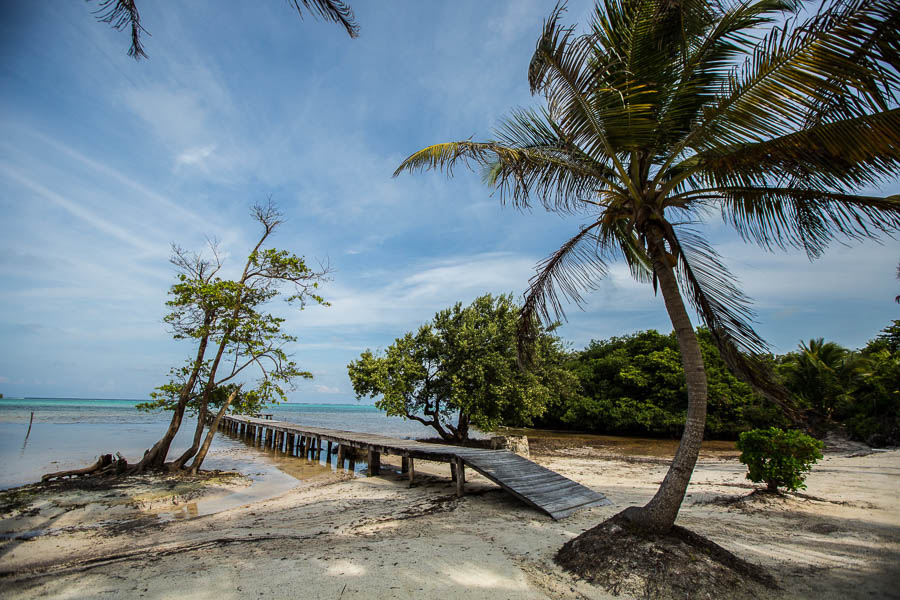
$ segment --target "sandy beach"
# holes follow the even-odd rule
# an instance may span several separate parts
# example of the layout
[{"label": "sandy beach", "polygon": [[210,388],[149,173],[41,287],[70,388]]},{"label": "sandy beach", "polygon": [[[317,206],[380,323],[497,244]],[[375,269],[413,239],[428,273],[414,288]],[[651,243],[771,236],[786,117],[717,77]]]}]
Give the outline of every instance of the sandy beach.
[{"label": "sandy beach", "polygon": [[[582,511],[556,522],[514,499],[483,478],[469,471],[466,496],[457,499],[446,465],[422,463],[418,483],[410,489],[404,478],[387,467],[381,477],[353,477],[341,472],[300,482],[288,493],[195,518],[171,518],[196,498],[189,492],[156,501],[148,490],[133,515],[117,514],[114,499],[52,508],[46,498],[4,508],[0,560],[4,598],[335,598],[461,598],[472,599],[613,598],[612,592],[571,576],[554,563],[553,556],[563,543],[626,507],[648,501],[666,472],[665,458],[619,454],[573,440],[567,443],[533,443],[532,459],[606,495],[614,504]],[[768,569],[782,589],[752,592],[770,598],[900,598],[900,450],[870,452],[854,444],[833,445],[808,478],[804,494],[778,498],[755,493],[733,451],[704,451],[677,523],[711,539],[741,557]],[[201,493],[215,495],[244,486],[244,482],[216,477]]]}]

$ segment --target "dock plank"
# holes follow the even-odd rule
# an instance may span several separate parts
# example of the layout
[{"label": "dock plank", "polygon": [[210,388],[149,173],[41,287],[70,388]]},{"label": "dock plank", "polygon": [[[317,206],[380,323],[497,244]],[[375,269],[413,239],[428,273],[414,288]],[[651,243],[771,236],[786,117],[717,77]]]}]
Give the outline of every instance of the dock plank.
[{"label": "dock plank", "polygon": [[509,494],[555,519],[565,518],[580,509],[611,503],[605,496],[532,461],[506,450],[489,450],[428,443],[388,437],[381,435],[304,426],[295,423],[243,416],[227,415],[222,420],[225,427],[240,424],[249,425],[258,428],[254,436],[264,440],[262,429],[292,434],[297,440],[301,436],[316,439],[321,443],[331,443],[409,458],[453,463],[458,460],[497,484]]}]

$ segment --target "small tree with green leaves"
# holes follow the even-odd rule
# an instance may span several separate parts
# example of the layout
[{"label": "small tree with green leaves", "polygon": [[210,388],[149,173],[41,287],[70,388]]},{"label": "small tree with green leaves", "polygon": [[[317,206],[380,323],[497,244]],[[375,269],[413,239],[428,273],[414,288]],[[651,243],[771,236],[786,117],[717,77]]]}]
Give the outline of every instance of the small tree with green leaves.
[{"label": "small tree with green leaves", "polygon": [[470,424],[484,431],[493,430],[503,422],[526,426],[542,413],[547,402],[561,395],[577,393],[577,378],[562,366],[563,356],[559,340],[544,329],[538,339],[535,365],[526,372],[518,368],[516,357],[516,324],[519,309],[507,294],[495,298],[489,294],[478,298],[465,309],[461,303],[437,313],[432,321],[398,339],[381,356],[368,350],[347,366],[351,382],[358,397],[380,397],[375,405],[391,416],[400,416],[434,428],[444,440],[460,442],[468,439]]},{"label": "small tree with green leaves", "polygon": [[[211,259],[175,247],[172,261],[179,271],[178,280],[170,290],[171,299],[166,304],[173,310],[164,318],[176,338],[196,342],[196,351],[183,366],[170,370],[170,380],[151,394],[153,400],[138,406],[143,410],[164,409],[174,412],[167,431],[133,469],[139,471],[150,469],[182,469],[192,457],[191,469],[194,473],[200,468],[220,419],[229,408],[236,413],[255,413],[265,404],[286,400],[285,389],[292,389],[297,378],[312,378],[311,373],[301,370],[284,350],[285,345],[297,339],[281,330],[284,319],[265,312],[264,306],[280,294],[283,287],[288,286],[294,292],[285,300],[302,308],[308,303],[327,304],[318,293],[318,284],[326,279],[328,268],[323,266],[317,271],[308,267],[304,259],[284,250],[262,247],[268,238],[283,221],[281,214],[270,201],[267,205],[254,207],[252,215],[264,229],[247,259],[240,277],[236,281],[219,277],[222,264],[215,243],[210,243]],[[173,462],[166,463],[169,447],[187,412],[198,415],[193,444]],[[211,410],[216,412],[204,441],[202,436]],[[253,388],[245,391],[246,380],[255,372],[257,379]]]},{"label": "small tree with green leaves", "polygon": [[747,478],[756,483],[766,483],[768,492],[777,493],[779,487],[792,491],[806,488],[804,481],[806,475],[817,461],[823,457],[821,452],[824,443],[797,430],[784,430],[774,427],[767,429],[758,429],[742,433],[737,443],[737,447],[741,452],[740,461],[748,466]]}]

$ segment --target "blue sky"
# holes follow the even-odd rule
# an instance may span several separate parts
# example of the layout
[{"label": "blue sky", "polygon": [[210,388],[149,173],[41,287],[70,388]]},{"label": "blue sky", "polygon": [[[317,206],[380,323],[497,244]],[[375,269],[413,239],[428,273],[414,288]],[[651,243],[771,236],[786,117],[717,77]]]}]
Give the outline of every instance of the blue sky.
[{"label": "blue sky", "polygon": [[[367,348],[382,348],[457,300],[467,303],[485,292],[522,294],[535,264],[576,231],[580,221],[535,210],[528,214],[500,206],[475,174],[459,169],[453,179],[434,173],[390,177],[405,156],[431,143],[485,137],[510,108],[534,103],[527,91],[527,67],[542,20],[553,4],[529,0],[433,2],[351,2],[361,26],[360,38],[351,41],[339,26],[297,17],[284,2],[246,3],[142,1],[140,5],[149,60],[137,62],[126,56],[129,37],[93,20],[92,5],[82,2],[3,2],[0,31],[0,391],[6,395],[144,398],[191,349],[172,340],[161,320],[174,271],[168,261],[171,243],[200,250],[207,235],[219,238],[234,270],[257,234],[247,209],[271,194],[288,218],[273,244],[331,264],[334,279],[321,290],[333,306],[290,313],[286,328],[300,338],[293,351],[298,362],[317,376],[290,396],[293,402],[354,402],[345,366]],[[820,336],[857,348],[900,314],[893,298],[900,290],[895,274],[900,254],[896,240],[835,247],[813,264],[800,252],[769,254],[743,243],[713,217],[705,229],[756,304],[759,331],[778,353],[794,349],[799,341]],[[618,265],[582,311],[573,306],[560,334],[577,349],[596,339],[652,328],[671,330],[660,297],[629,279],[623,266]],[[590,2],[569,2],[569,22],[586,21]],[[900,193],[895,183],[879,192]]]}]

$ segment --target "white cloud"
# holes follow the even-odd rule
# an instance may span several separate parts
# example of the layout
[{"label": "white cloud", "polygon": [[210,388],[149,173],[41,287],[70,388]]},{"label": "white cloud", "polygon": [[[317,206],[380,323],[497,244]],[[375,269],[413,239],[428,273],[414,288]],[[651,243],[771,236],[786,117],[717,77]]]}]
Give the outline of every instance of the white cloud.
[{"label": "white cloud", "polygon": [[9,383],[9,378],[4,376],[0,376],[0,383]]},{"label": "white cloud", "polygon": [[314,390],[319,393],[326,394],[340,394],[341,390],[337,387],[329,386],[318,384],[314,385]]},{"label": "white cloud", "polygon": [[201,165],[214,153],[216,146],[211,144],[200,147],[193,147],[185,150],[176,157],[176,163],[179,165],[190,166]]},{"label": "white cloud", "polygon": [[331,303],[331,307],[310,307],[299,323],[301,327],[347,327],[360,328],[385,327],[395,329],[410,329],[431,318],[434,313],[460,301],[466,304],[485,293],[520,293],[533,272],[534,258],[507,253],[485,253],[471,256],[459,256],[421,264],[412,274],[399,278],[396,273],[401,270],[370,272],[360,277],[354,286],[332,282],[322,292]]}]

